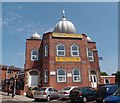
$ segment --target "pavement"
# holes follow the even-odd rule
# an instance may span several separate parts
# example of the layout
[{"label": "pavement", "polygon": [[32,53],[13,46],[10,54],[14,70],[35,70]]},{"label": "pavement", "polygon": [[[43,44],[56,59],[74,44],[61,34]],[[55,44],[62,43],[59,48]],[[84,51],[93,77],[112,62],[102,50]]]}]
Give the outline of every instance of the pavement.
[{"label": "pavement", "polygon": [[23,95],[15,95],[13,99],[12,97],[12,93],[11,95],[10,93],[8,97],[7,92],[4,92],[0,91],[0,102],[5,101],[9,101],[7,100],[12,101],[34,101],[34,99],[33,98],[29,98]]}]

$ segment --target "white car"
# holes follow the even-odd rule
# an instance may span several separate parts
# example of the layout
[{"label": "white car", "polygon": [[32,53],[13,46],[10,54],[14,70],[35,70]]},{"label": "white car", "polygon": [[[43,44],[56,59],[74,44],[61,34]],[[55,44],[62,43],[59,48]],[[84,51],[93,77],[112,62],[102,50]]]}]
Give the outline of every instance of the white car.
[{"label": "white car", "polygon": [[69,97],[70,91],[76,87],[79,87],[77,86],[68,86],[64,88],[58,92],[58,95],[60,99],[69,99]]},{"label": "white car", "polygon": [[35,91],[34,96],[35,101],[40,101],[38,100],[47,99],[45,100],[50,101],[52,99],[58,98],[58,94],[57,90],[52,87],[43,87],[39,88],[39,89]]}]

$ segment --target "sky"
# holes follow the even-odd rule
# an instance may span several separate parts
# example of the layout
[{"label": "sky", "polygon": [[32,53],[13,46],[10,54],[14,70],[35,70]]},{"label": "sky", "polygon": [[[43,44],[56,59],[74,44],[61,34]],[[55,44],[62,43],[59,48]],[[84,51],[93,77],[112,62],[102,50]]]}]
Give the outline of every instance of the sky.
[{"label": "sky", "polygon": [[29,38],[36,32],[40,35],[42,39],[43,34],[49,31],[52,31],[56,24],[56,23],[60,21],[62,17],[62,10],[65,10],[66,14],[66,19],[70,21],[74,24],[75,27],[77,32],[75,33],[79,34],[83,33],[90,37],[92,40],[96,42],[99,57],[103,57],[103,60],[99,60],[100,66],[101,71],[105,71],[109,74],[115,73],[118,69],[118,3],[116,2],[58,2],[7,2],[3,2],[2,5],[2,64],[7,65],[13,65],[17,67],[24,68],[25,58],[25,53],[26,39]]}]

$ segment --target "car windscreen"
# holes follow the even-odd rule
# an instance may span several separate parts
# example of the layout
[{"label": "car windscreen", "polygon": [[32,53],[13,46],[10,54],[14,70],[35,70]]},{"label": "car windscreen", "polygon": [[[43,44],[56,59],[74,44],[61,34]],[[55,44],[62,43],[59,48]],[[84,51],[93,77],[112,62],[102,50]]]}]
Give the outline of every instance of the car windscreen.
[{"label": "car windscreen", "polygon": [[80,88],[74,88],[74,90],[73,88],[71,92],[78,92],[82,89]]},{"label": "car windscreen", "polygon": [[116,96],[120,96],[120,90],[118,90],[112,95]]},{"label": "car windscreen", "polygon": [[39,88],[35,87],[30,90],[37,90]]},{"label": "car windscreen", "polygon": [[108,89],[108,94],[113,94],[118,88],[118,86],[112,86],[112,87]]},{"label": "car windscreen", "polygon": [[71,87],[67,87],[62,90],[68,91],[72,88]]},{"label": "car windscreen", "polygon": [[47,89],[45,88],[40,88],[36,90],[40,91],[45,91]]}]

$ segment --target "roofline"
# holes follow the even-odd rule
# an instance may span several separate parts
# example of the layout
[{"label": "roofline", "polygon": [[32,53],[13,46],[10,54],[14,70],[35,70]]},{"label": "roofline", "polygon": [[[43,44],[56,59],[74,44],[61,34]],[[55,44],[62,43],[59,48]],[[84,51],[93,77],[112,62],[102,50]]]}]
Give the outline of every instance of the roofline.
[{"label": "roofline", "polygon": [[[13,68],[8,68],[11,70],[23,70],[23,68],[21,68],[13,66]],[[4,65],[0,64],[1,69],[7,69],[7,67],[11,67],[12,66]]]},{"label": "roofline", "polygon": [[99,76],[102,77],[107,77],[105,78],[110,77],[116,77],[114,75],[112,76]]}]

